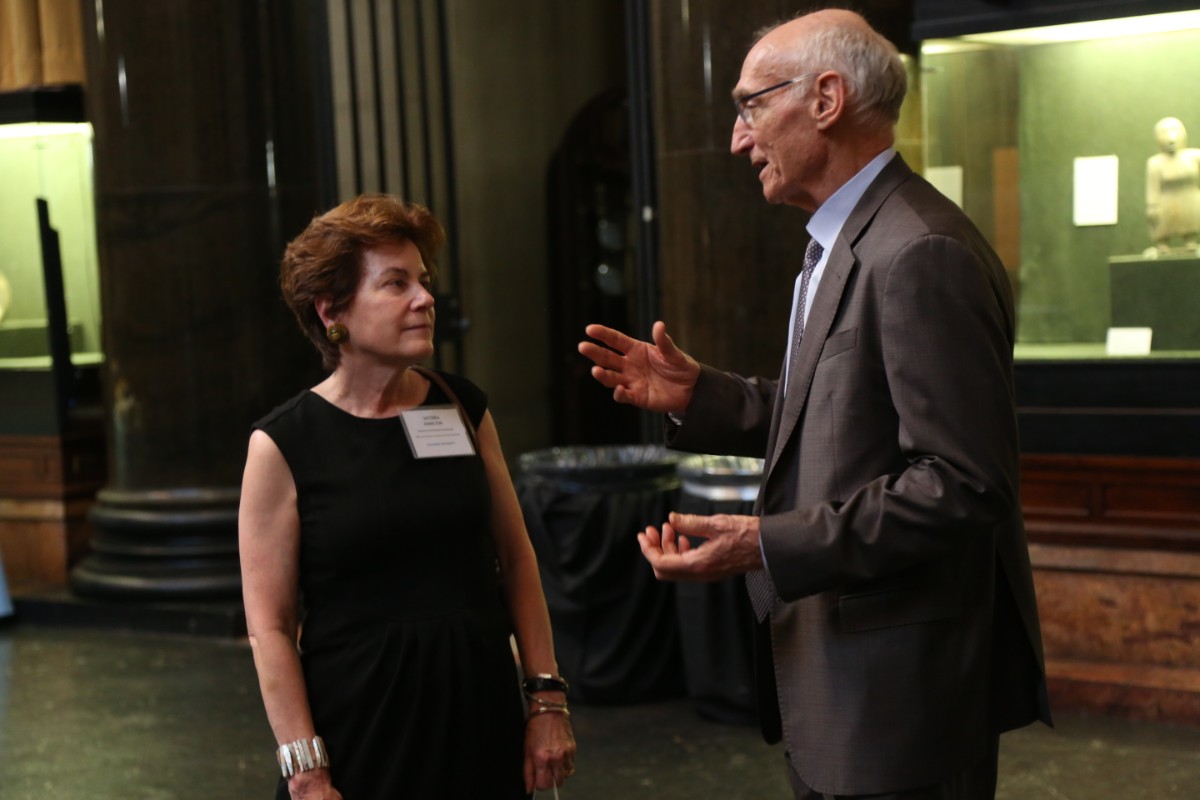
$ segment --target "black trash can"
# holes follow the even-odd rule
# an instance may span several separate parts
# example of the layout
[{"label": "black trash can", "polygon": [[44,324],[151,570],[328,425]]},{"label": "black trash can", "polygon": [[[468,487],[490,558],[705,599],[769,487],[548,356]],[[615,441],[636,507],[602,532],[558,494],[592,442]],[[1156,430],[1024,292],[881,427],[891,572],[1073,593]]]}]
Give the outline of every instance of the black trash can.
[{"label": "black trash can", "polygon": [[636,533],[651,524],[659,528],[677,502],[679,482],[676,466],[681,455],[660,446],[633,445],[625,446],[555,448],[521,455],[516,482],[519,500],[540,566],[540,573],[552,623],[559,667],[571,685],[571,700],[599,704],[633,703],[682,696],[684,689],[673,583],[657,581],[638,547]]},{"label": "black trash can", "polygon": [[[694,708],[704,718],[725,723],[752,725],[758,722],[754,686],[753,635],[754,619],[743,576],[710,583],[680,583],[675,587],[683,657],[689,697]],[[751,514],[759,488],[763,466],[762,459],[705,455],[685,457],[678,465],[681,482],[680,512],[696,514]],[[702,547],[705,540],[692,537],[692,544]]]}]

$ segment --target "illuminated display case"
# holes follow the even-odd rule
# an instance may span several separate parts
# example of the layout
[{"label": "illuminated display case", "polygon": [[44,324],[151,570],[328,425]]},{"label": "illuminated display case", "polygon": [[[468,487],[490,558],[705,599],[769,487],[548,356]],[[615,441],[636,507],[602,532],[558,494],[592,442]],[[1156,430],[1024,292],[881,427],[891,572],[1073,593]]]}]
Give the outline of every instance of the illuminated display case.
[{"label": "illuminated display case", "polygon": [[82,94],[78,86],[4,93],[0,95],[0,214],[5,231],[0,240],[0,409],[0,433],[19,435],[60,433],[68,415],[91,395],[103,357],[92,173],[92,129],[82,118]]},{"label": "illuminated display case", "polygon": [[29,587],[65,585],[69,568],[85,553],[91,532],[87,517],[96,490],[104,482],[106,450],[100,400],[100,372],[104,360],[101,331],[101,309],[94,202],[91,126],[83,121],[83,91],[79,85],[0,92],[0,265],[3,314],[0,319],[0,549],[14,597]]},{"label": "illuminated display case", "polygon": [[[1200,60],[1200,3],[1015,0],[1002,4],[977,0],[916,2],[913,37],[919,42],[923,169],[927,177],[961,205],[991,241],[1005,265],[1017,300],[1017,377],[1023,444],[1027,452],[1198,457],[1200,451],[1200,251],[1184,235],[1174,236],[1159,253],[1148,214],[1149,160],[1164,151],[1155,129],[1162,119],[1176,118],[1191,135],[1190,154],[1174,142],[1172,202],[1195,203],[1195,218],[1200,218],[1200,101],[1195,89]],[[1179,164],[1197,171],[1194,177],[1179,173]]]},{"label": "illuminated display case", "polygon": [[[1017,359],[1117,357],[1200,357],[1200,315],[1194,310],[1200,291],[1200,252],[1180,239],[1171,253],[1143,255],[1153,244],[1147,216],[1147,160],[1159,152],[1154,129],[1161,119],[1178,118],[1200,143],[1200,106],[1193,78],[1200,75],[1200,10],[975,34],[922,42],[926,170],[951,193],[994,241],[1007,266],[1019,299]],[[1109,329],[1151,328],[1150,347],[1139,350],[1137,342]],[[1177,191],[1200,194],[1200,181]]]}]

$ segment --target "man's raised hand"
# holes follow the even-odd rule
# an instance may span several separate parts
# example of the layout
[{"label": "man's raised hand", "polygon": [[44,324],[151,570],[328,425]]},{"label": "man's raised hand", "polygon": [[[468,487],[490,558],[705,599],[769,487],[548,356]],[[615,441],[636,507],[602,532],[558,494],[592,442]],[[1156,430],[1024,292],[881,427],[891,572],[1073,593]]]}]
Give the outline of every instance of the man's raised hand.
[{"label": "man's raised hand", "polygon": [[587,325],[585,334],[601,343],[585,340],[578,345],[579,352],[595,363],[590,372],[598,382],[613,390],[614,401],[633,405],[653,412],[683,414],[690,400],[693,388],[700,375],[700,364],[676,346],[667,333],[665,323],[659,321],[654,324],[652,331],[653,343],[637,340],[619,331],[597,324]]}]

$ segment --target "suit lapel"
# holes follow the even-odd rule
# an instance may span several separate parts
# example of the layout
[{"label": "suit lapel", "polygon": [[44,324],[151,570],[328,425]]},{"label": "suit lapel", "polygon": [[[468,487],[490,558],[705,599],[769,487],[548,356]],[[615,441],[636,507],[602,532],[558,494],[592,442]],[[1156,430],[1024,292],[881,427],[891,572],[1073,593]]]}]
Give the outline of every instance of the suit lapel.
[{"label": "suit lapel", "polygon": [[849,277],[858,264],[853,247],[869,226],[885,200],[913,172],[897,154],[870,185],[842,228],[831,252],[812,304],[796,362],[793,366],[787,389],[783,394],[782,409],[776,409],[768,443],[764,485],[770,478],[771,473],[804,410],[815,369],[826,340],[843,302],[843,296]]},{"label": "suit lapel", "polygon": [[847,279],[856,262],[851,250],[839,238],[827,263],[809,313],[796,362],[792,367],[783,403],[777,436],[773,446],[768,471],[773,468],[785,444],[791,435],[806,403],[808,393],[819,356],[841,302]]}]

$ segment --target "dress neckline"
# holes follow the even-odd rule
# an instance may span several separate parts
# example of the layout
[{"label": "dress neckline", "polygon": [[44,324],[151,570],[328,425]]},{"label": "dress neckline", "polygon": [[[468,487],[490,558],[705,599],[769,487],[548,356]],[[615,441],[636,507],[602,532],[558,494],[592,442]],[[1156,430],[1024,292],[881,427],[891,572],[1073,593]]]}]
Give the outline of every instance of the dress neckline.
[{"label": "dress neckline", "polygon": [[[335,411],[340,415],[349,419],[365,422],[393,422],[399,419],[399,413],[381,417],[366,417],[354,414],[342,408],[313,390],[311,387],[304,390],[304,394],[316,398],[320,404]],[[427,405],[437,388],[433,382],[429,382],[429,388],[423,400],[415,408]]]}]

